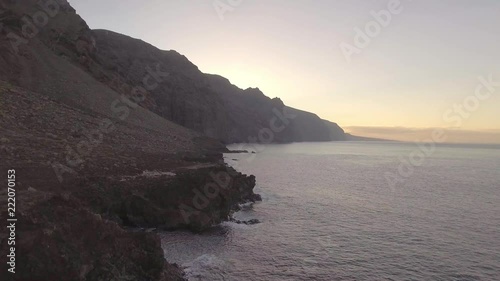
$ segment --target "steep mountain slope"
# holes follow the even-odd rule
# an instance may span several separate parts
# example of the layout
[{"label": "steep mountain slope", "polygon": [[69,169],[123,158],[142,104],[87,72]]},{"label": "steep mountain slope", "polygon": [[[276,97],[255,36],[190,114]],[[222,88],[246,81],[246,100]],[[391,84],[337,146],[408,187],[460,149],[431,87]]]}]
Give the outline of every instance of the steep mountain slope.
[{"label": "steep mountain slope", "polygon": [[[0,69],[0,77],[15,84],[84,108],[106,114],[110,112],[110,105],[117,98],[116,94],[132,99],[146,109],[138,108],[127,121],[153,128],[150,118],[162,123],[156,116],[151,115],[149,111],[176,123],[227,143],[255,141],[268,142],[316,141],[343,140],[343,129],[328,126],[316,115],[285,106],[281,100],[268,98],[258,89],[239,89],[223,77],[203,73],[185,57],[174,51],[163,51],[143,41],[109,31],[101,30],[92,31],[65,0],[47,2],[46,6],[36,5],[39,1],[29,0],[17,2],[3,0],[3,22],[8,24],[2,31],[7,36],[14,34],[20,39],[9,37],[10,41],[0,45],[3,53],[0,62],[10,67]],[[38,27],[30,18],[41,11],[46,11],[47,21]],[[59,3],[56,8],[49,3]],[[16,45],[16,55],[11,45]],[[273,134],[269,138],[270,128]]]},{"label": "steep mountain slope", "polygon": [[[163,76],[161,84],[150,91],[149,99],[143,106],[172,121],[228,143],[255,141],[267,142],[318,141],[343,140],[343,131],[339,128],[333,135],[320,118],[313,114],[287,107],[278,98],[272,99],[266,96],[258,89],[250,89],[243,90],[231,84],[226,78],[216,75],[204,74],[185,57],[174,51],[163,51],[145,42],[106,30],[96,30],[92,32],[96,43],[95,61],[97,65],[102,66],[103,71],[97,75],[104,73],[118,73],[119,77],[99,77],[97,79],[111,81],[117,79],[124,83],[134,86],[143,83],[144,78],[153,70]],[[278,129],[272,130],[272,138],[266,137],[260,137],[274,125]],[[285,120],[279,118],[270,125],[273,120],[282,115],[294,116]]]},{"label": "steep mountain slope", "polygon": [[[3,22],[7,24],[3,29],[3,39],[0,43],[2,51],[0,58],[2,65],[0,72],[0,79],[32,91],[46,95],[52,98],[83,110],[101,114],[109,117],[113,117],[118,114],[124,117],[122,121],[158,131],[169,130],[171,126],[180,127],[141,107],[136,107],[126,112],[121,110],[121,106],[127,102],[120,94],[98,81],[81,67],[95,49],[91,32],[86,24],[66,1],[59,1],[56,17],[50,18],[42,29],[37,27],[33,24],[32,16],[43,11],[38,5],[38,1],[23,1],[15,2],[2,0],[2,8],[6,11],[3,15]],[[21,37],[25,42],[17,45],[12,36]],[[38,30],[30,35],[29,29]]]},{"label": "steep mountain slope", "polygon": [[[243,175],[226,166],[219,152],[221,148],[217,143],[177,125],[167,123],[169,130],[152,130],[68,105],[41,94],[0,82],[0,171],[15,170],[16,217],[21,221],[16,228],[18,253],[16,280],[125,280],[182,280],[180,269],[165,262],[158,237],[153,233],[135,233],[122,227],[173,229],[185,228],[197,231],[203,230],[228,219],[237,204],[258,199],[253,193],[255,177]],[[215,186],[217,175],[226,175],[226,183],[207,199],[202,195],[207,185]],[[6,255],[1,255],[0,280],[11,280],[6,267]],[[0,231],[0,252],[8,253],[7,232]],[[6,202],[8,194],[6,188],[0,190],[0,200]],[[0,212],[0,218],[6,222],[7,213],[5,209]],[[202,206],[197,205],[196,197],[205,201]]]},{"label": "steep mountain slope", "polygon": [[[226,220],[239,203],[257,200],[258,196],[252,193],[256,178],[238,173],[224,164],[221,152],[225,151],[224,145],[218,141],[167,120],[133,102],[137,96],[129,86],[130,92],[125,96],[94,77],[100,71],[92,61],[95,49],[90,30],[65,0],[53,1],[20,1],[0,0],[0,147],[0,171],[15,170],[17,195],[16,216],[22,223],[16,225],[17,242],[16,280],[183,280],[181,269],[165,261],[159,239],[155,233],[131,232],[128,227],[142,227],[168,229],[185,228],[200,231]],[[205,185],[212,184],[224,174],[228,180],[200,206],[196,200]],[[12,280],[13,275],[7,271],[7,256],[1,255],[0,280]],[[3,230],[0,234],[0,252],[10,252],[7,233]],[[1,189],[0,200],[7,203],[7,189]],[[8,215],[5,209],[0,212],[0,218],[5,221]],[[50,3],[49,9],[40,5]],[[34,27],[33,20],[40,22]]]},{"label": "steep mountain slope", "polygon": [[337,124],[327,120],[323,120],[327,127],[330,133],[330,139],[334,140],[345,141],[347,137],[347,135],[343,129]]},{"label": "steep mountain slope", "polygon": [[[278,98],[270,98],[266,96],[257,88],[251,88],[243,90],[231,84],[229,80],[219,75],[213,75],[205,74],[211,87],[225,102],[228,107],[229,115],[236,125],[233,130],[237,132],[234,138],[239,140],[233,142],[249,141],[249,138],[259,138],[259,133],[263,129],[273,129],[274,126],[278,127],[273,132],[273,142],[287,142],[343,140],[344,131],[339,127],[330,127],[326,124],[315,114],[292,108],[287,106]],[[282,117],[286,117],[284,122],[271,122],[274,120],[282,121]],[[239,136],[247,136],[246,140],[237,137]],[[238,126],[238,124],[244,124],[244,126]],[[284,127],[282,131],[279,127]],[[330,123],[336,126],[336,123]]]}]

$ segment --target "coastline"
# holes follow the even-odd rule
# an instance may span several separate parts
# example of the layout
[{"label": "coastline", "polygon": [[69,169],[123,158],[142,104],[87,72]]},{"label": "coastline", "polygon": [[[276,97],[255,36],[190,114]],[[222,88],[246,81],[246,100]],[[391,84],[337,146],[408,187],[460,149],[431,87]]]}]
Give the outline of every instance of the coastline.
[{"label": "coastline", "polygon": [[[152,131],[125,123],[116,123],[118,133],[106,135],[100,144],[86,157],[77,174],[64,173],[64,181],[60,182],[48,159],[60,156],[73,143],[88,139],[67,129],[77,124],[84,129],[92,129],[99,120],[99,116],[91,113],[83,113],[35,93],[7,85],[0,85],[1,93],[7,98],[0,101],[3,110],[0,124],[3,129],[2,142],[3,162],[0,169],[15,169],[17,184],[17,240],[16,280],[120,280],[127,278],[135,280],[183,280],[183,273],[177,265],[166,262],[158,235],[150,229],[169,230],[186,229],[198,232],[230,219],[230,214],[238,208],[238,204],[259,199],[254,193],[255,177],[242,174],[225,164],[222,153],[228,151],[222,144],[175,126],[165,133]],[[0,236],[1,250],[7,252],[6,236]],[[2,280],[10,280],[7,271],[3,270],[0,276]],[[172,129],[176,133],[177,139],[169,142]],[[29,145],[18,140],[30,138]],[[185,211],[193,211],[186,220]],[[72,136],[68,141],[58,136]],[[1,219],[5,219],[6,212],[1,212]],[[7,194],[1,193],[0,197],[6,199]],[[138,227],[149,231],[137,231]]]}]

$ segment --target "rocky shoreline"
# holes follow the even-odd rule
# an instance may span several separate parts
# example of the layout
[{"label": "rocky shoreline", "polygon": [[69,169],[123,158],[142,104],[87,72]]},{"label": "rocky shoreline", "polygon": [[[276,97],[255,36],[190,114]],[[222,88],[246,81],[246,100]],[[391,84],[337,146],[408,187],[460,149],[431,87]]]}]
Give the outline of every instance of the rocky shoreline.
[{"label": "rocky shoreline", "polygon": [[[38,190],[30,185],[31,178],[20,176],[18,195],[19,200],[18,211],[19,226],[17,230],[19,249],[17,263],[16,280],[179,280],[183,280],[183,272],[177,265],[166,263],[160,241],[156,233],[138,232],[137,228],[164,230],[188,229],[199,233],[221,222],[231,220],[231,213],[238,209],[238,204],[256,200],[258,196],[253,193],[255,178],[232,171],[233,180],[217,196],[213,195],[208,200],[205,208],[199,208],[193,199],[199,194],[195,190],[213,182],[212,175],[230,170],[226,165],[214,164],[214,166],[177,171],[175,175],[160,174],[156,176],[145,175],[126,179],[117,179],[126,175],[105,177],[79,178],[67,184],[67,189],[63,191]],[[2,253],[6,251],[6,236],[1,236]],[[182,212],[194,210],[187,220]]]},{"label": "rocky shoreline", "polygon": [[[37,280],[85,281],[110,280],[184,280],[180,268],[165,261],[158,237],[155,233],[130,231],[134,228],[168,230],[185,229],[200,232],[224,221],[232,220],[231,215],[241,204],[260,200],[260,196],[254,193],[255,177],[239,173],[224,163],[222,153],[229,152],[223,143],[252,141],[264,131],[272,132],[274,142],[339,140],[345,136],[343,130],[335,124],[328,130],[323,121],[314,114],[289,108],[279,98],[271,99],[257,89],[240,90],[223,77],[204,74],[185,57],[174,51],[160,50],[142,41],[112,32],[91,29],[66,0],[34,0],[14,1],[0,0],[0,157],[0,173],[15,169],[16,179],[16,275],[8,274],[6,255],[0,257],[0,280],[32,281]],[[0,232],[0,253],[9,252],[8,233]],[[0,201],[7,202],[7,189],[0,189]],[[0,219],[5,221],[8,213],[6,209],[0,211]],[[234,222],[252,224],[258,221]]]},{"label": "rocky shoreline", "polygon": [[255,185],[255,177],[244,175],[223,164],[205,163],[176,169],[166,173],[158,172],[152,175],[145,173],[126,179],[115,177],[96,177],[84,179],[74,184],[75,188],[73,195],[81,201],[86,202],[88,207],[94,212],[101,215],[105,218],[127,227],[154,228],[162,230],[173,230],[186,229],[196,232],[200,232],[224,221],[228,221],[232,212],[239,209],[238,205],[242,203],[253,202],[260,200],[260,196],[252,192]]},{"label": "rocky shoreline", "polygon": [[[174,176],[151,177],[117,181],[111,178],[91,178],[80,180],[80,185],[73,185],[78,190],[59,193],[39,191],[33,188],[21,189],[18,196],[22,202],[18,211],[19,228],[16,233],[20,238],[19,243],[17,280],[184,280],[182,271],[177,265],[166,263],[157,233],[131,231],[130,227],[154,228],[161,230],[189,229],[198,232],[205,230],[221,222],[230,220],[230,214],[239,203],[248,201],[244,194],[253,194],[254,178],[239,174],[228,187],[226,192],[210,200],[206,208],[199,210],[187,220],[183,218],[181,206],[183,202],[192,209],[197,207],[188,205],[195,194],[191,193],[191,188],[198,188],[210,177],[210,173],[220,171],[222,167],[196,169]],[[2,236],[2,252],[6,244]]]},{"label": "rocky shoreline", "polygon": [[[253,193],[255,178],[237,172],[224,163],[222,153],[227,151],[223,143],[204,134],[202,128],[197,132],[170,121],[148,109],[153,101],[144,88],[121,79],[122,72],[107,68],[106,58],[98,57],[93,33],[66,0],[0,1],[0,64],[0,172],[15,170],[16,182],[15,191],[16,245],[7,244],[10,233],[0,231],[0,280],[34,281],[45,280],[75,281],[122,280],[156,281],[183,280],[183,273],[177,265],[166,263],[157,233],[132,231],[136,228],[152,228],[164,230],[187,229],[198,232],[230,219],[231,213],[238,209],[238,204],[258,200],[259,196]],[[0,201],[6,202],[9,196],[6,187],[0,190]],[[0,219],[6,223],[9,214],[7,208],[0,210]],[[33,25],[33,16],[47,17],[43,24]],[[7,265],[7,255],[15,248],[15,262]],[[7,271],[7,267],[15,269],[15,274]],[[136,99],[141,88],[142,100]]]},{"label": "rocky shoreline", "polygon": [[[84,113],[38,94],[7,84],[0,83],[0,99],[2,137],[0,146],[2,157],[1,170],[16,169],[17,191],[16,211],[18,222],[16,229],[17,238],[16,269],[15,279],[6,270],[6,254],[1,257],[1,280],[118,280],[183,280],[183,272],[177,265],[166,263],[158,236],[155,232],[137,232],[137,228],[165,230],[188,229],[197,233],[229,219],[239,204],[259,200],[259,196],[254,193],[255,177],[241,174],[224,163],[222,153],[228,151],[222,144],[174,126],[169,130],[158,132],[148,130],[125,123],[117,123],[116,133],[104,136],[102,142],[95,146],[94,151],[86,156],[82,165],[75,168],[76,174],[64,173],[63,182],[59,181],[53,165],[56,160],[65,157],[67,148],[88,138],[72,132],[71,128],[78,126],[84,131],[92,129],[101,117],[92,113]],[[8,251],[7,233],[0,232],[0,249],[3,254]],[[6,222],[7,210],[1,210],[0,219]],[[6,203],[6,190],[1,190],[0,199]],[[176,141],[169,142],[171,134],[176,134]]]}]

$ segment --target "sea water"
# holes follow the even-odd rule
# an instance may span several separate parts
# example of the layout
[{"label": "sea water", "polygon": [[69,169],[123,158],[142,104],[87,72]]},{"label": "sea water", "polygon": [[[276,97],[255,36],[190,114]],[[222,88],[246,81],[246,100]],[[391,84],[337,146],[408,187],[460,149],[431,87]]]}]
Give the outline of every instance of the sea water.
[{"label": "sea water", "polygon": [[202,234],[192,234],[186,231],[161,233],[165,255],[168,261],[177,263],[183,267],[189,280],[417,280],[500,280],[500,147],[492,145],[439,145],[425,152],[415,144],[391,142],[324,142],[258,146],[256,154],[226,154],[226,162],[243,173],[256,175],[257,181],[256,192],[262,195],[264,201],[246,207],[234,216],[240,220],[259,219],[261,223],[254,225],[224,223]]}]

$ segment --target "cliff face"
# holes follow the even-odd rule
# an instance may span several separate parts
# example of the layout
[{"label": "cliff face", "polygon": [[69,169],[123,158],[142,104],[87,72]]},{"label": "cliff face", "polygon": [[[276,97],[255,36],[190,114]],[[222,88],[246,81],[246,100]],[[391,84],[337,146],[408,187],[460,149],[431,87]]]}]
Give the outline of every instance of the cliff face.
[{"label": "cliff face", "polygon": [[329,132],[331,140],[336,140],[343,141],[347,140],[347,135],[343,129],[337,124],[330,121],[324,120],[323,120]]},{"label": "cliff face", "polygon": [[[18,192],[18,197],[31,204],[21,204],[18,210],[18,220],[23,223],[17,226],[18,244],[16,274],[10,274],[4,268],[6,264],[2,264],[2,272],[0,276],[3,280],[17,280],[21,281],[40,280],[59,280],[64,281],[87,280],[138,280],[179,281],[184,280],[182,270],[177,266],[166,263],[163,254],[159,237],[152,233],[138,232],[132,233],[123,229],[117,224],[102,218],[99,214],[91,213],[78,199],[32,190]],[[7,250],[2,246],[2,251]]]},{"label": "cliff face", "polygon": [[[134,86],[143,83],[143,79],[153,70],[161,75],[162,80],[158,87],[151,90],[151,94],[143,106],[163,117],[176,123],[221,140],[226,143],[243,142],[268,142],[269,138],[259,138],[264,132],[276,127],[271,142],[318,141],[342,140],[343,130],[339,130],[334,134],[330,134],[330,130],[319,117],[313,114],[288,107],[279,99],[272,99],[266,96],[258,89],[251,88],[243,90],[233,85],[226,78],[215,75],[204,74],[185,57],[174,51],[163,51],[142,41],[109,31],[101,30],[93,31],[96,44],[95,61],[104,73],[118,74],[118,76],[104,78],[98,74],[98,79],[108,81],[119,80],[123,83]],[[283,115],[294,116],[283,121],[282,118],[275,119]]]},{"label": "cliff face", "polygon": [[[258,89],[240,89],[221,76],[204,74],[185,57],[174,51],[163,51],[140,40],[105,30],[91,30],[66,0],[40,2],[35,0],[17,2],[2,0],[2,22],[7,23],[2,31],[7,40],[0,45],[3,53],[0,62],[10,67],[0,69],[0,77],[19,86],[39,92],[69,103],[106,114],[110,108],[104,108],[117,94],[132,98],[144,108],[136,111],[153,112],[170,121],[227,143],[242,142],[280,142],[344,140],[343,130],[336,126],[326,126],[320,118],[313,114],[288,107],[279,99],[271,99]],[[41,13],[45,15],[46,21],[37,16]],[[138,120],[131,118],[132,123]],[[271,129],[272,137],[268,136]]]},{"label": "cliff face", "polygon": [[[255,142],[255,139],[260,142],[265,142],[269,141],[276,142],[330,141],[343,140],[343,130],[339,127],[333,131],[316,115],[311,113],[286,106],[279,98],[272,99],[264,95],[264,93],[257,88],[251,88],[243,90],[233,85],[226,78],[216,75],[205,75],[211,87],[218,95],[226,105],[231,126],[230,131],[232,134],[228,137],[227,142]],[[266,130],[269,134],[271,130],[273,138],[271,140],[267,137],[260,137],[266,134]]]},{"label": "cliff face", "polygon": [[[177,266],[165,262],[157,234],[129,231],[127,226],[169,229],[185,228],[201,231],[227,219],[239,203],[257,200],[258,196],[253,193],[256,178],[238,173],[224,165],[221,152],[226,150],[222,143],[169,121],[141,106],[137,106],[132,86],[124,84],[117,88],[95,77],[114,77],[114,72],[104,72],[95,61],[95,46],[91,31],[66,1],[13,1],[1,0],[0,5],[0,159],[0,170],[16,169],[17,215],[20,222],[16,228],[18,250],[15,280],[182,280],[182,273]],[[5,254],[0,259],[0,280],[11,280]],[[0,252],[8,253],[7,235],[3,230],[0,234]],[[36,17],[42,20],[35,29],[31,26]],[[0,214],[0,218],[6,222],[7,214],[4,209]],[[0,200],[7,202],[7,194],[1,191]],[[40,7],[37,3],[51,3],[51,7]],[[129,93],[124,93],[123,87],[128,87]]]}]

